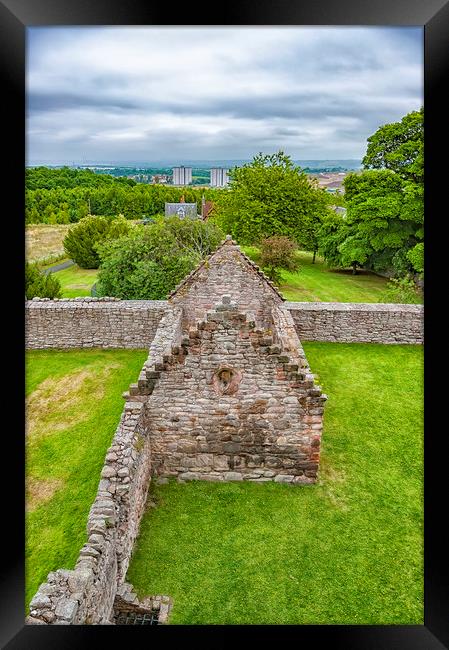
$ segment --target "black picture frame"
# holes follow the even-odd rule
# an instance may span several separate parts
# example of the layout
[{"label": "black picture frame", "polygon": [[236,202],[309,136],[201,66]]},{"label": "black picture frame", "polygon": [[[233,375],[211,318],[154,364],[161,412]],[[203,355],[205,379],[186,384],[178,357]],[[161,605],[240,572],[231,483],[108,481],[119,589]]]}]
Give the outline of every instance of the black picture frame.
[{"label": "black picture frame", "polygon": [[[8,649],[27,648],[65,648],[90,647],[101,642],[114,643],[137,633],[107,626],[24,626],[24,619],[24,406],[24,310],[19,257],[24,267],[24,227],[19,215],[24,214],[25,131],[24,126],[25,86],[25,32],[27,27],[42,25],[140,25],[182,25],[410,25],[424,27],[425,176],[426,251],[425,350],[425,609],[424,626],[255,626],[153,627],[152,643],[194,643],[194,647],[222,648],[240,644],[289,645],[309,648],[321,645],[348,650],[438,650],[449,646],[449,601],[447,507],[445,503],[447,463],[442,447],[444,440],[444,385],[436,377],[446,336],[446,319],[438,310],[444,306],[444,293],[439,288],[443,274],[443,239],[437,227],[445,217],[444,200],[446,196],[445,169],[447,106],[444,95],[449,79],[449,2],[442,0],[319,0],[305,2],[260,0],[256,3],[246,0],[217,4],[215,16],[211,17],[209,7],[183,5],[175,11],[169,4],[127,0],[0,0],[0,57],[4,119],[4,137],[12,135],[11,146],[3,148],[3,189],[9,200],[9,232],[5,241],[7,250],[16,250],[11,268],[17,284],[6,287],[7,310],[4,317],[6,347],[13,352],[13,361],[3,365],[6,384],[3,390],[3,470],[12,469],[11,477],[3,480],[2,508],[3,538],[7,548],[2,555],[1,570],[0,644]],[[134,642],[142,643],[144,639],[133,637]]]}]

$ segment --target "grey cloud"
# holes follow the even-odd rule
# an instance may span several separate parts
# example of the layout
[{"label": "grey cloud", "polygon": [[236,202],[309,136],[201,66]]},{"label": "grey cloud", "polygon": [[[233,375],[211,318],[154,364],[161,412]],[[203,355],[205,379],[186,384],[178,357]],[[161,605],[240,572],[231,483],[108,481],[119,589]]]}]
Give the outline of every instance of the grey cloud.
[{"label": "grey cloud", "polygon": [[[131,159],[142,154],[146,160],[185,155],[189,158],[246,157],[277,143],[293,156],[350,158],[363,156],[367,139],[380,125],[400,119],[405,113],[422,105],[421,30],[343,28],[276,31],[253,30],[247,39],[239,30],[230,30],[229,38],[213,39],[206,27],[204,41],[184,40],[182,49],[171,31],[165,39],[162,28],[145,46],[141,32],[115,30],[114,35],[102,28],[41,30],[35,27],[36,39],[29,42],[27,111],[29,155],[40,159],[85,158]],[[203,42],[206,48],[193,56],[189,45],[197,47]],[[61,56],[51,56],[57,39]],[[189,67],[183,68],[183,51],[189,59]],[[92,48],[92,62],[83,54]],[[156,46],[158,57],[156,64],[152,55]],[[123,48],[116,54],[116,44]]]},{"label": "grey cloud", "polygon": [[99,94],[67,93],[59,92],[46,93],[30,92],[27,97],[27,108],[30,113],[41,112],[60,111],[66,109],[77,109],[85,107],[102,109],[123,110],[137,109],[140,107],[138,102],[116,97],[103,96]]}]

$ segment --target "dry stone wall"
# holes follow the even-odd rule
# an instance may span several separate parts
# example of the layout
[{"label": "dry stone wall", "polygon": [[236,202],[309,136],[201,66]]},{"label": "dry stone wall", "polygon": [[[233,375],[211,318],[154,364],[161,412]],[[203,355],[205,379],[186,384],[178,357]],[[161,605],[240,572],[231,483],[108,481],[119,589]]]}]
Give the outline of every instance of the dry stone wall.
[{"label": "dry stone wall", "polygon": [[297,484],[314,483],[318,475],[324,406],[327,397],[315,383],[298,336],[306,340],[339,341],[373,341],[381,343],[422,343],[422,305],[358,305],[334,303],[286,303],[265,276],[228,237],[212,256],[181,283],[168,301],[122,301],[109,299],[35,300],[26,303],[26,341],[28,348],[112,347],[149,348],[149,354],[135,383],[124,394],[125,406],[101,473],[97,495],[87,519],[87,538],[73,570],[60,569],[51,573],[31,601],[27,624],[114,624],[114,602],[132,602],[138,607],[125,578],[146,501],[151,477],[227,481],[273,481]]},{"label": "dry stone wall", "polygon": [[167,301],[135,300],[122,300],[111,298],[87,298],[53,300],[47,299],[34,299],[26,302],[25,339],[26,347],[30,349],[61,348],[87,348],[91,347],[114,348],[148,348],[153,339],[159,323],[167,308]]},{"label": "dry stone wall", "polygon": [[[149,348],[158,326],[168,307],[168,301],[130,301],[122,300],[85,298],[53,300],[45,299],[27,301],[25,309],[25,331],[26,347],[30,349],[103,347],[108,348]],[[284,302],[285,306],[292,316],[300,340],[340,342],[373,342],[391,344],[423,344],[424,334],[423,305],[411,305],[355,303],[312,303]],[[199,310],[203,314],[213,306],[213,298]]]},{"label": "dry stone wall", "polygon": [[338,303],[324,303],[320,302],[308,303],[286,302],[285,307],[291,312],[299,339],[309,341],[350,342],[367,342],[387,344],[422,344],[424,339],[424,330],[423,305],[403,304]]},{"label": "dry stone wall", "polygon": [[150,445],[144,423],[143,412],[145,405],[141,398],[132,398],[126,402],[120,422],[110,447],[107,452],[100,479],[97,495],[89,514],[87,526],[87,541],[81,549],[74,570],[60,569],[49,574],[46,583],[42,584],[30,603],[30,614],[26,620],[27,624],[110,624],[117,590],[123,584],[146,500],[150,479],[151,466]]}]

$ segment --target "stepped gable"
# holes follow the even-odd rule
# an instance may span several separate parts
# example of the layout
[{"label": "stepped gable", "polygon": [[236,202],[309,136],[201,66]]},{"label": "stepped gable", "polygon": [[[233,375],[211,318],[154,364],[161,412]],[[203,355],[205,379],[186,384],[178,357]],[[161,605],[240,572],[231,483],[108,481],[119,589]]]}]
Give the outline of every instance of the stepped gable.
[{"label": "stepped gable", "polygon": [[226,295],[206,314],[206,318],[189,327],[188,334],[179,329],[179,312],[170,325],[171,339],[158,356],[155,351],[152,368],[133,390],[143,396],[147,395],[147,430],[151,445],[152,471],[154,475],[165,478],[176,477],[180,480],[229,480],[272,481],[301,484],[316,482],[319,463],[323,408],[326,397],[315,383],[290,316],[281,306],[273,308],[270,332],[258,326]]},{"label": "stepped gable", "polygon": [[208,310],[212,309],[217,297],[225,294],[230,296],[237,304],[239,309],[243,310],[261,326],[268,326],[271,320],[271,309],[285,300],[274,284],[257,265],[245,254],[241,250],[229,234],[215,251],[199,264],[168,296],[169,303],[175,306],[182,306],[184,315],[184,326],[203,320]]}]

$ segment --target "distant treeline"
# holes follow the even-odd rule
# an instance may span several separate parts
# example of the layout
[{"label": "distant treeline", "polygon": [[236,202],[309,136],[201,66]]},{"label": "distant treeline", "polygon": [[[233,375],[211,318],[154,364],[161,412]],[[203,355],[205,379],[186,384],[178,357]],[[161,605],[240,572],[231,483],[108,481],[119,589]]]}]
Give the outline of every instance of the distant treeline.
[{"label": "distant treeline", "polygon": [[183,195],[185,202],[197,202],[200,212],[203,194],[206,200],[216,199],[223,190],[212,188],[198,188],[192,187],[178,188],[170,186],[141,184],[131,179],[96,173],[90,170],[66,168],[52,169],[45,167],[36,167],[26,169],[26,196],[25,215],[27,224],[40,223],[61,224],[74,223],[88,214],[107,216],[122,214],[128,219],[140,219],[144,215],[164,214],[165,202],[178,202]]}]

